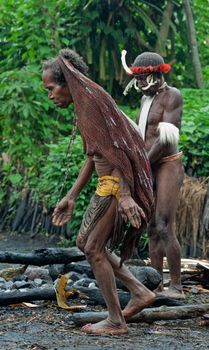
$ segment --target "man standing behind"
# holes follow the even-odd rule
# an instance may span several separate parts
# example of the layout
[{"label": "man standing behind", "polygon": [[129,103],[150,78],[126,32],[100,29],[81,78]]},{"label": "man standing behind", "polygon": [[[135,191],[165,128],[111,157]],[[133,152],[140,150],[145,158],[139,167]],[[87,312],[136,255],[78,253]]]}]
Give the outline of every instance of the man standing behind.
[{"label": "man standing behind", "polygon": [[145,141],[146,148],[151,166],[153,177],[153,186],[155,197],[155,208],[154,213],[148,227],[149,241],[149,250],[152,266],[162,273],[163,269],[163,257],[166,255],[169,267],[171,280],[170,286],[167,291],[163,291],[163,284],[159,286],[157,291],[172,298],[179,299],[185,299],[181,284],[181,259],[180,246],[174,231],[174,222],[177,204],[178,194],[183,181],[184,173],[181,158],[183,153],[178,151],[179,131],[181,123],[182,107],[182,99],[179,90],[166,84],[163,74],[168,73],[171,69],[170,65],[166,64],[161,56],[153,52],[145,52],[137,56],[132,66],[128,67],[125,61],[125,50],[122,53],[122,63],[127,73],[134,77],[128,85],[124,93],[126,94],[129,88],[134,85],[137,90],[142,91],[143,95],[141,102],[141,108],[137,120],[142,136]]}]

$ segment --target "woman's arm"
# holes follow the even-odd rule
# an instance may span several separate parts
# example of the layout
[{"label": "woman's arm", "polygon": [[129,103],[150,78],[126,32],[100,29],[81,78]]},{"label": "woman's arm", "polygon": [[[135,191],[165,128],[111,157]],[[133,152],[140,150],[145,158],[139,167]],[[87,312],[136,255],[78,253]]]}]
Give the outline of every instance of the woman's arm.
[{"label": "woman's arm", "polygon": [[123,218],[125,222],[130,221],[130,222],[133,227],[140,228],[141,224],[141,218],[147,219],[146,218],[145,214],[143,211],[141,207],[139,207],[132,197],[131,194],[130,188],[124,177],[118,169],[114,169],[111,175],[119,178],[120,180],[120,197],[118,203],[119,201],[119,209]]},{"label": "woman's arm", "polygon": [[89,180],[94,170],[94,163],[91,157],[87,157],[85,161],[83,166],[80,171],[77,179],[72,187],[63,199],[56,206],[52,215],[53,219],[52,218],[52,223],[57,226],[61,226],[68,222],[71,219],[73,212],[75,204],[75,201],[81,191],[87,183]]}]

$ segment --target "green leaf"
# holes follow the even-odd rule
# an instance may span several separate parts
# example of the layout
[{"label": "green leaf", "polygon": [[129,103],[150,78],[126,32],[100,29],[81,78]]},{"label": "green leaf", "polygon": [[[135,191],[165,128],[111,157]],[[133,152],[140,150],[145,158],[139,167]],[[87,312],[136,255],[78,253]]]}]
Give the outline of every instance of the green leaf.
[{"label": "green leaf", "polygon": [[15,185],[19,184],[22,179],[22,176],[18,173],[14,174],[10,174],[8,177],[9,181],[13,184],[11,185]]}]

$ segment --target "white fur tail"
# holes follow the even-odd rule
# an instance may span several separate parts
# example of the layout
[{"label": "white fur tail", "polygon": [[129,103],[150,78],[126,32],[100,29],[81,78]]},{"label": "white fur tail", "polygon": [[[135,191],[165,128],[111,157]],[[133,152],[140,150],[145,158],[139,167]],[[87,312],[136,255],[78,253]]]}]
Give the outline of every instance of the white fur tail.
[{"label": "white fur tail", "polygon": [[160,122],[158,126],[159,135],[161,144],[170,144],[177,145],[179,140],[179,129],[173,124],[166,122]]}]

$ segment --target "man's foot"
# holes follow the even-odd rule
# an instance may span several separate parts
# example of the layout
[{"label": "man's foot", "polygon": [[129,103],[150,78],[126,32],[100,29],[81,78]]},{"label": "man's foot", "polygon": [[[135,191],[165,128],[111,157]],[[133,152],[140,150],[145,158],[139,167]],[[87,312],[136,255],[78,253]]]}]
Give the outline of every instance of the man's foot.
[{"label": "man's foot", "polygon": [[129,318],[134,315],[136,314],[146,307],[152,305],[154,302],[156,298],[156,297],[155,293],[151,292],[147,294],[146,293],[143,297],[141,296],[133,296],[125,308],[122,312],[123,315],[125,319]]},{"label": "man's foot", "polygon": [[124,334],[128,333],[128,329],[126,323],[122,323],[118,325],[114,323],[107,319],[106,320],[98,322],[99,323],[91,324],[91,323],[86,325],[81,328],[82,332],[89,334],[98,334],[96,335],[105,334],[116,335],[120,334]]},{"label": "man's foot", "polygon": [[185,295],[182,289],[179,289],[175,287],[169,287],[169,288],[164,290],[161,292],[156,293],[157,296],[163,296],[173,299],[179,300],[183,300],[185,299]]}]

